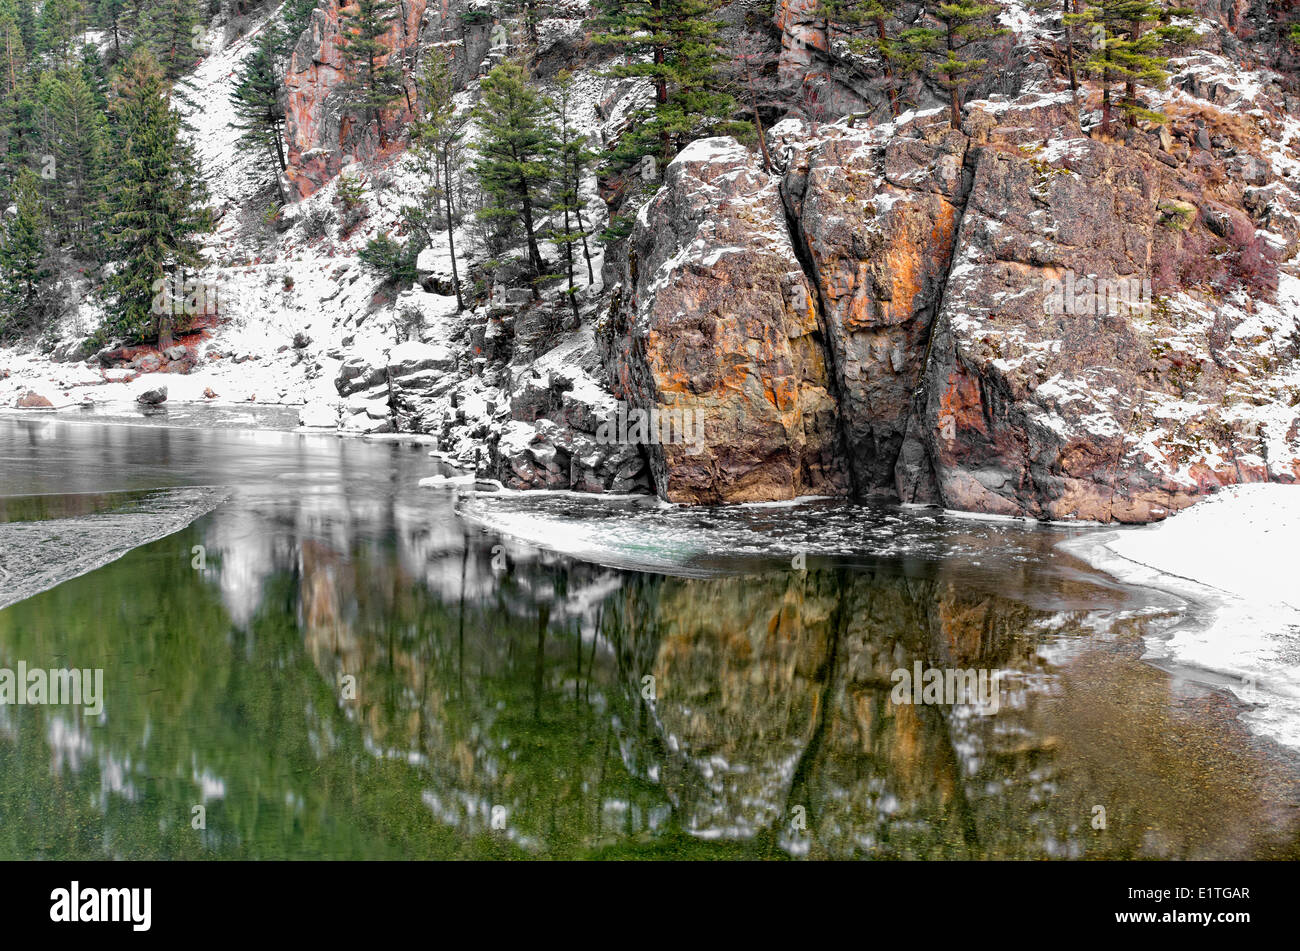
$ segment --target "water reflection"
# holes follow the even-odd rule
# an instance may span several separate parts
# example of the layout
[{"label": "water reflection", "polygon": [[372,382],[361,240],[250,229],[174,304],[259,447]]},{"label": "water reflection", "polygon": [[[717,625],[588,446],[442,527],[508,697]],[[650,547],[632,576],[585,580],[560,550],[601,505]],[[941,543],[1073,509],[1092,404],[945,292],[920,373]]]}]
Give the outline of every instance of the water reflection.
[{"label": "water reflection", "polygon": [[[1056,534],[906,522],[907,513],[855,510],[781,515],[784,531],[814,536],[817,526],[901,518],[919,543],[877,558],[813,555],[802,572],[750,552],[740,574],[728,559],[693,555],[691,575],[638,572],[573,560],[484,531],[457,513],[455,495],[414,488],[430,460],[409,447],[171,432],[168,441],[177,481],[221,481],[232,497],[196,524],[0,612],[0,662],[105,668],[105,714],[92,721],[72,707],[0,707],[0,855],[7,857],[811,857],[815,858],[1296,857],[1295,765],[1243,733],[1227,700],[1140,663],[1142,635],[1170,619],[1168,605],[1102,582],[1052,552]],[[924,665],[1003,670],[999,713],[982,717],[973,707],[893,703],[891,671]],[[4,475],[62,488],[39,443]],[[61,431],[55,451],[74,458],[103,440]],[[8,500],[8,511],[66,517],[55,505]],[[158,482],[153,460],[113,478]],[[719,532],[739,530],[730,512],[717,515]],[[193,546],[204,546],[206,568],[192,568]],[[1093,828],[1097,806],[1105,808],[1106,828]],[[148,445],[128,450],[149,461]]]}]

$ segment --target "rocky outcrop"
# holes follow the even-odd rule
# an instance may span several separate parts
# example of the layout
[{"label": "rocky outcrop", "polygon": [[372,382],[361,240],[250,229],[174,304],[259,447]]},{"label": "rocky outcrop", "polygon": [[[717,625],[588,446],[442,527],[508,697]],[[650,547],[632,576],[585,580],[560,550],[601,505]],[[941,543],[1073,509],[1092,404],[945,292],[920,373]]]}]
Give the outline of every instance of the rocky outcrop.
[{"label": "rocky outcrop", "polygon": [[1196,145],[1197,126],[1173,121],[1170,135],[1134,133],[1117,142],[1084,134],[1067,92],[973,104],[960,131],[951,130],[941,110],[869,129],[784,122],[771,135],[788,222],[781,221],[774,185],[732,140],[706,139],[683,152],[642,214],[629,246],[625,291],[611,313],[607,351],[616,393],[639,408],[696,410],[706,419],[704,447],[649,446],[656,487],[663,498],[689,502],[773,500],[810,492],[840,494],[877,495],[983,513],[1054,519],[1141,522],[1159,519],[1224,484],[1300,480],[1300,279],[1274,262],[1296,254],[1297,194],[1266,157],[1224,126]]},{"label": "rocky outcrop", "polygon": [[587,492],[633,493],[649,490],[649,474],[643,446],[610,436],[618,430],[619,404],[577,365],[561,369],[527,370],[515,382],[510,395],[510,418],[490,447],[494,475],[508,488],[565,489]]},{"label": "rocky outcrop", "polygon": [[807,111],[821,118],[831,118],[870,108],[864,83],[853,85],[848,71],[831,67],[835,61],[853,58],[842,38],[837,42],[829,42],[825,22],[820,13],[817,0],[777,0],[774,10],[774,25],[780,36],[781,48],[777,63],[778,78],[782,86],[796,93],[802,100]]},{"label": "rocky outcrop", "polygon": [[667,167],[664,188],[642,209],[628,247],[628,269],[604,331],[615,396],[627,402],[629,413],[644,413],[646,426],[619,435],[646,445],[658,494],[671,501],[709,503],[788,499],[807,494],[841,494],[848,488],[839,456],[835,401],[821,343],[814,292],[798,263],[789,236],[776,180],[763,173],[750,153],[731,138],[709,138],[692,143]]},{"label": "rocky outcrop", "polygon": [[938,127],[914,132],[885,125],[870,132],[830,126],[821,138],[811,137],[804,123],[777,131],[794,146],[782,190],[795,227],[795,240],[809,266],[820,301],[846,435],[847,460],[858,495],[894,493],[894,466],[903,440],[914,392],[921,376],[935,310],[950,261],[964,194],[965,135]]},{"label": "rocky outcrop", "polygon": [[[307,197],[338,173],[350,158],[367,159],[379,152],[380,136],[375,122],[368,122],[364,113],[348,107],[345,85],[350,81],[341,41],[340,0],[321,0],[292,54],[285,76],[286,106],[287,177],[297,198]],[[419,53],[421,25],[425,14],[426,0],[399,0],[399,15],[379,41],[391,51],[378,62],[382,66],[396,58],[406,76],[410,74]],[[403,98],[393,109],[381,111],[378,120],[386,138],[409,118],[407,101]]]},{"label": "rocky outcrop", "polygon": [[[313,193],[354,159],[364,161],[380,152],[380,137],[376,123],[348,105],[347,66],[341,47],[340,8],[348,6],[346,0],[321,0],[293,51],[286,73],[286,106],[287,178],[296,197],[303,198]],[[386,142],[395,139],[409,119],[416,92],[412,78],[420,67],[421,57],[448,55],[456,89],[464,86],[503,52],[490,50],[491,21],[476,0],[398,0],[398,15],[380,41],[390,52],[379,59],[378,65],[396,64],[405,78],[405,95],[379,116]]]},{"label": "rocky outcrop", "polygon": [[1288,405],[1285,370],[1269,355],[1278,344],[1295,359],[1296,314],[1239,293],[1225,300],[1187,286],[1190,276],[1163,268],[1188,253],[1232,256],[1228,245],[1216,250],[1193,245],[1199,224],[1184,231],[1178,209],[1215,207],[1187,183],[1188,174],[1145,150],[1084,137],[1052,96],[973,111],[967,122],[974,174],[911,428],[898,462],[898,492],[903,501],[937,502],[953,509],[1042,518],[1140,522],[1161,518],[1223,484],[1300,477],[1300,446],[1295,440],[1296,407]]}]

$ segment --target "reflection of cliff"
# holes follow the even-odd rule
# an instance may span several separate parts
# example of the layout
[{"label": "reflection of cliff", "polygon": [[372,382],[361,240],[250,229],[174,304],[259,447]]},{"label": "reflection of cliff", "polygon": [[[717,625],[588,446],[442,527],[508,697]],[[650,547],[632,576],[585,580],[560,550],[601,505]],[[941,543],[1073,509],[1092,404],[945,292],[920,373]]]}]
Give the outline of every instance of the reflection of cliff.
[{"label": "reflection of cliff", "polygon": [[[1053,614],[966,584],[941,569],[908,577],[898,573],[839,569],[705,580],[655,580],[629,590],[627,612],[645,619],[632,639],[656,645],[645,669],[656,678],[656,718],[685,765],[665,772],[681,784],[668,790],[682,810],[682,826],[707,836],[742,837],[823,856],[971,857],[1081,855],[1106,844],[1087,840],[1086,777],[1064,773],[1057,756],[1059,721],[1040,722],[1051,701],[1022,689],[1027,681],[1055,679],[1036,652],[1046,638],[1075,632],[1094,619],[1085,612]],[[968,707],[894,704],[890,672],[915,662],[933,666],[1007,670],[998,718],[983,718]],[[1050,798],[1067,792],[1078,799],[1076,823],[1046,808]],[[804,807],[810,836],[794,837],[789,827],[796,806]],[[645,647],[636,647],[627,656],[646,656]],[[704,791],[691,783],[702,776]]]},{"label": "reflection of cliff", "polygon": [[[575,856],[608,849],[688,854],[777,854],[783,851],[825,857],[1018,857],[1195,855],[1203,837],[1181,819],[1190,790],[1164,799],[1145,790],[1155,778],[1135,761],[1145,744],[1139,715],[1117,725],[1092,676],[1079,681],[1039,656],[1049,642],[1096,665],[1078,631],[1096,626],[1105,614],[1030,606],[1016,593],[1030,588],[1057,606],[1106,598],[1084,585],[1009,567],[994,580],[940,565],[821,568],[702,579],[626,576],[544,557],[514,563],[488,588],[490,549],[448,536],[445,547],[417,545],[441,594],[385,580],[414,566],[409,545],[390,551],[354,545],[348,555],[308,541],[301,548],[300,612],[304,638],[319,672],[333,685],[343,671],[357,676],[356,713],[373,756],[410,762],[421,777],[423,802],[440,824],[465,835],[489,835],[493,807],[505,808],[508,840],[532,854]],[[896,704],[891,673],[919,661],[927,666],[1004,670],[998,717],[981,717],[969,706]],[[1097,731],[1129,736],[1118,762],[1062,741],[1087,709]],[[1157,837],[1099,836],[1087,825],[1099,796],[1121,821],[1159,829]],[[1168,706],[1165,681],[1154,670],[1134,692],[1146,704]],[[1197,736],[1170,768],[1195,771]],[[1107,684],[1133,665],[1115,658],[1100,681]],[[807,816],[807,833],[791,831],[796,806]],[[457,576],[466,579],[466,598],[447,596]],[[1142,623],[1130,620],[1123,643],[1132,643]],[[1209,792],[1233,802],[1234,789]]]},{"label": "reflection of cliff", "polygon": [[[599,854],[865,857],[989,857],[1254,855],[1260,848],[1261,815],[1247,808],[1260,770],[1247,756],[1222,762],[1202,717],[1180,718],[1165,676],[1132,663],[1143,621],[1114,622],[1124,597],[1044,570],[1052,537],[1020,533],[1000,547],[976,530],[946,534],[942,548],[971,556],[693,579],[618,573],[467,533],[453,515],[394,498],[351,503],[337,496],[281,503],[254,520],[214,519],[209,536],[226,604],[237,601],[257,644],[280,623],[325,704],[303,708],[319,761],[348,775],[357,763],[402,779],[378,810],[434,827],[440,837],[559,858]],[[969,707],[894,704],[891,673],[919,661],[923,666],[1007,670],[998,717],[979,717]],[[1244,816],[1230,832],[1210,834],[1197,823],[1196,796]],[[1107,807],[1114,830],[1102,835],[1089,827],[1094,804]],[[355,677],[355,700],[339,696],[343,675]],[[806,834],[790,829],[797,806],[806,814]],[[504,809],[506,829],[491,828],[493,808]],[[977,567],[996,552],[1004,561],[994,569]],[[340,719],[361,739],[341,740]],[[1155,747],[1165,759],[1156,765],[1142,758]],[[250,555],[265,571],[242,570]],[[1154,722],[1168,745],[1147,735]]]}]

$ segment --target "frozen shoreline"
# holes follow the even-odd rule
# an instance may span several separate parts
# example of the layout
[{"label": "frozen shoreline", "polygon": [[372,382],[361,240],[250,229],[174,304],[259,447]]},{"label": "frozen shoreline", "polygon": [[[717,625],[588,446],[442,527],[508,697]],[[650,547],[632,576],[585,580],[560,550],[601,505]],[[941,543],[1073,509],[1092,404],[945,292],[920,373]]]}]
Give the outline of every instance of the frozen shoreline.
[{"label": "frozen shoreline", "polygon": [[1194,606],[1188,621],[1165,639],[1148,642],[1148,658],[1165,666],[1207,674],[1196,678],[1218,684],[1252,707],[1241,716],[1251,729],[1292,748],[1300,748],[1300,588],[1296,584],[1295,549],[1300,540],[1300,486],[1265,483],[1229,487],[1158,524],[1087,535],[1064,543],[1060,547],[1121,581],[1170,592],[1189,601]]}]

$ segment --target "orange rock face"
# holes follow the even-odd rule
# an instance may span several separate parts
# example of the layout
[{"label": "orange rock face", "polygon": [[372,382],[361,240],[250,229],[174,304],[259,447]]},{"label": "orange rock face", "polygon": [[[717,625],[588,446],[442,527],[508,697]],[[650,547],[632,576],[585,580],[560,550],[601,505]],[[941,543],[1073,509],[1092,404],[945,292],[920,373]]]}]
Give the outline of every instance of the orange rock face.
[{"label": "orange rock face", "polygon": [[927,138],[879,138],[867,131],[826,126],[818,137],[792,136],[795,149],[782,190],[819,291],[848,446],[848,460],[858,495],[894,494],[894,467],[904,438],[914,392],[922,375],[930,329],[951,258],[962,195],[962,168],[966,137],[938,130]]},{"label": "orange rock face", "polygon": [[[287,102],[286,106],[287,176],[298,199],[310,195],[339,172],[349,158],[364,160],[379,152],[380,136],[375,122],[367,123],[364,114],[349,107],[345,88],[349,80],[347,64],[341,47],[347,44],[341,36],[340,0],[329,0],[314,10],[309,24],[293,52],[286,75]],[[419,50],[421,23],[425,14],[426,0],[402,0],[401,13],[380,41],[392,51],[380,60],[381,66],[396,57],[408,77]],[[378,119],[389,139],[410,119],[407,101],[399,100],[396,108],[382,111]]]},{"label": "orange rock face", "polygon": [[791,246],[776,181],[761,172],[753,155],[730,138],[713,138],[693,143],[668,167],[665,186],[643,210],[629,245],[628,293],[613,321],[610,355],[616,394],[635,408],[684,422],[692,438],[676,442],[651,438],[646,444],[658,492],[669,501],[704,503],[785,500],[808,494],[845,494],[848,487],[839,457],[836,407],[820,343],[814,294]]},{"label": "orange rock face", "polygon": [[49,399],[33,391],[28,391],[16,400],[16,407],[22,409],[52,408],[52,404]]}]

